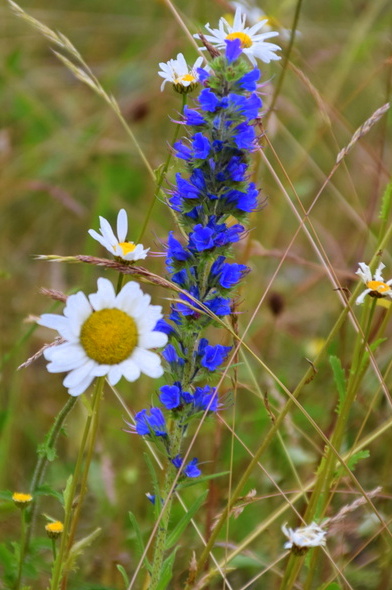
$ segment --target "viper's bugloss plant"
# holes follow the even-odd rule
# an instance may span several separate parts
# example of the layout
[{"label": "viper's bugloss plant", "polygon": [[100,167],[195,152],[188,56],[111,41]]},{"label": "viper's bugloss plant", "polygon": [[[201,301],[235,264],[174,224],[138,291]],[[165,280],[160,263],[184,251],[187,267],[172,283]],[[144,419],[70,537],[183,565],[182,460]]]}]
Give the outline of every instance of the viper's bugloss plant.
[{"label": "viper's bugloss plant", "polygon": [[260,71],[243,58],[242,38],[231,37],[225,41],[226,47],[224,54],[215,56],[206,68],[197,68],[198,80],[202,87],[192,107],[185,105],[182,121],[186,135],[173,146],[174,155],[186,170],[176,173],[175,182],[169,191],[167,204],[175,214],[182,236],[170,231],[167,244],[166,265],[170,278],[182,291],[172,304],[169,317],[159,322],[158,329],[168,334],[169,342],[162,353],[166,363],[167,383],[160,388],[159,400],[163,408],[156,407],[138,412],[132,431],[148,438],[165,451],[167,463],[165,483],[160,495],[166,515],[162,514],[157,539],[150,588],[157,588],[162,566],[171,500],[176,480],[198,477],[201,473],[197,457],[186,463],[182,457],[184,436],[191,421],[216,412],[220,406],[217,389],[210,384],[215,372],[224,366],[232,347],[210,342],[203,334],[209,326],[217,324],[216,318],[223,318],[236,313],[233,291],[250,269],[245,265],[232,262],[233,246],[246,235],[245,223],[248,215],[259,207],[259,190],[250,179],[250,156],[257,148],[258,133],[257,122],[263,104],[257,91]]}]

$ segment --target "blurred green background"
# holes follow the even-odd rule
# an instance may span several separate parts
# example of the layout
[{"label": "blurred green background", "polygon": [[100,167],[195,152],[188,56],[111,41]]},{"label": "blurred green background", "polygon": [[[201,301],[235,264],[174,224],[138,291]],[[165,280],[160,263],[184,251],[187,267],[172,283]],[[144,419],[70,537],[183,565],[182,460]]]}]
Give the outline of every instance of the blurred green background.
[{"label": "blurred green background", "polygon": [[[1,3],[0,113],[0,228],[1,258],[0,267],[2,356],[0,478],[4,489],[27,490],[36,458],[36,449],[68,396],[60,375],[48,375],[42,358],[23,371],[16,368],[52,337],[48,331],[35,327],[31,317],[60,307],[39,294],[40,286],[70,292],[80,289],[91,293],[101,272],[98,268],[36,261],[34,254],[106,256],[86,230],[98,227],[98,214],[114,222],[119,208],[125,207],[131,221],[130,240],[139,233],[155,189],[135,148],[110,109],[92,90],[77,80],[52,53],[48,40],[13,14],[5,1]],[[305,210],[309,207],[330,171],[341,148],[348,144],[356,128],[391,98],[391,4],[388,0],[303,1],[295,43],[274,111],[265,120],[266,134],[274,149],[260,139],[273,171],[257,156],[254,175],[267,205],[251,219],[249,237],[236,250],[237,259],[248,263],[253,271],[238,296],[241,303],[240,334],[244,329],[261,297],[266,295],[246,341],[290,390],[296,386],[342,309],[325,271],[304,233],[300,232],[275,279],[269,283],[298,226],[283,190],[300,210],[293,187]],[[161,94],[157,65],[181,52],[193,63],[197,53],[165,0],[39,1],[21,3],[22,9],[71,40],[109,94],[113,94],[153,169],[165,161],[182,100],[167,86]],[[122,588],[116,562],[132,572],[138,559],[127,514],[132,509],[147,536],[154,516],[144,494],[152,490],[143,457],[144,441],[123,433],[125,413],[109,390],[80,533],[81,537],[100,525],[103,532],[71,581],[70,588]],[[385,116],[356,144],[327,185],[311,213],[312,225],[342,286],[352,288],[358,262],[373,257],[379,223],[380,200],[391,174],[390,114]],[[238,369],[239,385],[234,393],[231,379],[225,380],[221,393],[227,396],[225,419],[234,420],[237,434],[252,450],[271,421],[262,398],[267,392],[274,411],[278,412],[284,396],[251,358]],[[284,436],[290,458],[277,440],[263,465],[286,491],[298,489],[297,473],[303,483],[312,476],[323,446],[299,412],[289,418]],[[232,449],[230,431],[211,420],[205,425],[194,450],[206,473],[230,469],[236,482],[249,458],[237,442]],[[249,507],[230,527],[227,543],[236,544],[283,501],[267,478],[259,471],[250,484],[264,500]],[[301,402],[326,433],[335,418],[336,395],[327,361],[304,393]],[[280,522],[246,549],[231,579],[237,589],[281,552]],[[67,435],[60,440],[59,457],[48,469],[48,483],[61,491],[76,457],[85,411],[80,403],[68,421]],[[174,5],[193,34],[207,22],[216,27],[220,15],[230,13],[230,4],[222,0],[179,0]],[[380,484],[390,488],[388,447],[392,442],[388,433],[373,445],[371,463],[364,462],[356,474],[368,489]],[[384,421],[386,407],[380,394],[367,419],[369,397],[379,386],[370,374],[353,414],[352,436],[363,426],[365,435]],[[372,563],[383,544],[378,536],[364,558],[368,565],[349,565],[346,572],[356,589],[386,588],[384,575]],[[143,243],[160,252],[174,222],[165,203],[156,202]],[[134,384],[120,383],[119,390],[133,413],[153,402],[158,385],[145,377]],[[277,3],[270,0],[260,5],[281,30],[292,27],[296,3],[290,0]],[[202,530],[224,506],[229,479],[217,479],[207,515],[197,519]],[[187,540],[179,550],[174,588],[180,587],[192,550],[200,547],[195,533],[189,528]],[[282,61],[263,66],[263,100],[267,111],[282,69]],[[5,503],[0,512],[5,539],[18,539],[18,515]],[[350,354],[351,328],[347,324],[329,351],[340,356],[344,365]],[[61,510],[55,499],[44,499],[44,511],[61,520]],[[159,274],[165,274],[163,258],[148,258],[146,267]],[[167,291],[145,287],[168,310]],[[388,366],[390,351],[385,345],[378,354],[381,370]],[[36,553],[44,563],[48,555],[48,542],[43,540]],[[273,572],[265,576],[265,588],[273,588],[279,579]],[[284,56],[289,43],[284,32],[278,39]],[[169,188],[176,168],[172,165],[164,187]],[[186,493],[189,502],[199,494],[196,486]],[[352,552],[352,546],[338,548],[340,557]],[[392,269],[390,252],[384,251],[383,260]],[[350,531],[356,543],[361,543],[358,528]],[[44,587],[45,573],[35,587]]]}]

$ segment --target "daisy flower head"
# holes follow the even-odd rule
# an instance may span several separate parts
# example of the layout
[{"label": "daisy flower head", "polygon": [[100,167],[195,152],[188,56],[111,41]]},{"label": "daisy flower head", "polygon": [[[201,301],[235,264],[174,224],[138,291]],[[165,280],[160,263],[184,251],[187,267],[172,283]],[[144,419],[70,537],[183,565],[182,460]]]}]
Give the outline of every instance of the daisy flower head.
[{"label": "daisy flower head", "polygon": [[168,61],[159,63],[161,70],[157,74],[164,79],[160,89],[162,92],[167,81],[173,84],[174,90],[182,94],[187,93],[193,90],[199,81],[198,78],[197,70],[201,65],[203,61],[202,57],[197,58],[193,66],[189,67],[183,54],[179,53],[176,58]]},{"label": "daisy flower head", "polygon": [[[208,23],[205,28],[212,34],[205,35],[205,39],[212,45],[220,49],[226,49],[226,45],[225,41],[239,39],[243,53],[247,56],[253,65],[256,66],[256,58],[268,64],[271,60],[279,60],[280,56],[276,55],[276,51],[280,50],[280,46],[266,41],[266,39],[277,36],[280,33],[271,31],[264,33],[258,32],[268,23],[268,19],[264,19],[250,27],[246,26],[246,14],[243,14],[240,7],[237,7],[232,26],[223,16],[220,20],[218,29],[212,29]],[[197,33],[194,38],[200,38]]]},{"label": "daisy flower head", "polygon": [[114,233],[108,221],[104,218],[100,216],[100,234],[91,228],[88,233],[113,255],[123,260],[133,262],[141,259],[145,259],[150,248],[144,249],[143,244],[134,244],[136,243],[126,241],[126,238],[128,230],[128,219],[125,209],[121,209],[118,214],[117,219],[117,237]]},{"label": "daisy flower head", "polygon": [[77,396],[83,393],[97,376],[106,376],[110,385],[116,385],[122,376],[130,382],[137,380],[142,372],[152,378],[159,378],[163,373],[160,357],[149,349],[164,346],[168,339],[167,334],[155,330],[157,322],[163,317],[161,306],[150,305],[150,296],[142,292],[138,283],[129,281],[117,295],[109,279],[99,278],[97,292],[87,296],[82,292],[69,296],[62,315],[52,314],[43,314],[38,321],[40,325],[57,330],[64,341],[59,345],[46,348],[43,355],[48,362],[47,370],[54,373],[69,372],[63,382],[70,395]]},{"label": "daisy flower head", "polygon": [[373,297],[378,298],[388,297],[392,298],[392,279],[385,281],[382,275],[382,271],[386,266],[382,263],[379,264],[373,276],[370,269],[364,262],[361,262],[356,273],[362,280],[366,287],[366,289],[356,298],[356,304],[359,305],[363,303],[367,294]]},{"label": "daisy flower head", "polygon": [[284,549],[290,549],[297,555],[303,555],[310,547],[316,547],[325,546],[326,542],[325,536],[328,533],[313,521],[310,525],[293,529],[286,526],[286,524],[282,526],[282,530],[288,540],[284,545]]}]

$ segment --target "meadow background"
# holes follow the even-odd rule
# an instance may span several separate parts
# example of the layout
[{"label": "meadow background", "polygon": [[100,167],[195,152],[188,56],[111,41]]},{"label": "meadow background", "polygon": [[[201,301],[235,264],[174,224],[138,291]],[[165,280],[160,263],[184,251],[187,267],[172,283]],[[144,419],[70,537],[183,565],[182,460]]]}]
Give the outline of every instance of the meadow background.
[{"label": "meadow background", "polygon": [[[236,248],[236,259],[253,268],[240,290],[239,334],[251,323],[245,342],[270,370],[263,369],[250,354],[241,355],[236,370],[230,370],[219,391],[226,401],[221,420],[208,419],[192,451],[201,460],[204,473],[229,472],[213,481],[205,508],[195,517],[200,531],[207,536],[213,518],[221,512],[229,495],[287,399],[275,376],[292,392],[325,345],[314,375],[302,389],[298,401],[327,437],[332,433],[339,396],[328,356],[336,354],[345,370],[350,368],[355,330],[348,319],[328,342],[328,337],[343,308],[344,291],[337,292],[329,276],[334,273],[343,289],[354,290],[358,261],[369,262],[376,253],[381,199],[391,174],[391,115],[387,113],[355,145],[319,194],[340,150],[347,145],[358,127],[391,98],[392,8],[389,0],[303,1],[297,34],[273,112],[265,115],[263,149],[255,158],[254,175],[265,201],[263,209],[251,216],[249,237]],[[136,149],[107,105],[58,61],[45,38],[14,15],[4,1],[0,8],[0,122],[0,232],[1,338],[2,344],[0,473],[1,489],[27,491],[36,460],[36,450],[68,396],[60,375],[47,375],[43,358],[19,372],[17,367],[51,339],[50,331],[35,326],[32,316],[62,307],[38,293],[40,288],[93,292],[99,275],[113,276],[94,267],[36,261],[34,254],[103,255],[102,248],[87,235],[88,228],[98,228],[98,214],[113,222],[122,206],[131,220],[130,239],[140,232],[155,188]],[[168,85],[161,94],[157,65],[182,51],[192,64],[198,55],[165,0],[27,1],[20,5],[31,15],[70,38],[109,94],[113,94],[153,169],[158,168],[166,159],[181,101]],[[390,523],[391,517],[391,405],[385,391],[390,386],[391,348],[387,338],[375,352],[375,365],[366,371],[348,420],[343,451],[363,442],[370,455],[357,463],[354,474],[365,492],[383,486],[373,501],[384,520],[385,528],[367,504],[348,514],[328,539],[329,558],[321,552],[313,588],[327,588],[336,575],[333,564],[343,573],[335,587],[371,590],[392,588]],[[144,495],[152,489],[144,458],[145,441],[122,431],[127,412],[108,388],[78,537],[101,527],[102,533],[84,553],[68,585],[71,590],[123,589],[118,563],[131,575],[139,559],[128,511],[136,515],[146,540],[153,525],[153,508]],[[298,406],[290,412],[249,479],[244,494],[255,488],[256,497],[237,519],[231,518],[214,553],[220,561],[237,549],[227,579],[233,588],[278,588],[284,569],[282,523],[297,527],[300,522],[279,489],[290,498],[313,480],[325,443]],[[48,468],[46,482],[60,492],[73,468],[85,417],[84,405],[78,402],[59,442],[58,457]],[[222,0],[176,0],[175,7],[193,34],[207,22],[214,26],[231,7]],[[156,202],[143,241],[144,245],[160,252],[174,222],[165,203]],[[50,544],[43,531],[45,519],[40,515],[36,529],[32,588],[46,588],[50,567]],[[7,547],[19,538],[19,513],[10,501],[0,504],[2,576],[7,574]],[[144,377],[134,384],[122,382],[117,388],[132,413],[151,404],[158,385]],[[172,588],[181,588],[193,550],[200,552],[201,543],[193,528],[188,526],[178,551]],[[266,0],[261,6],[282,28],[291,29],[297,2]],[[330,517],[362,495],[346,475],[339,480],[329,511]],[[282,72],[282,61],[262,66],[264,107],[267,112]],[[61,505],[49,495],[41,500],[40,511],[62,520]],[[156,302],[168,309],[167,291],[145,286]],[[145,265],[156,274],[165,274],[163,258],[148,258]],[[392,260],[389,243],[382,253],[387,278],[392,277]],[[188,505],[205,489],[205,484],[182,491]],[[389,311],[381,306],[376,311],[373,331]],[[306,226],[314,244],[300,225],[307,208],[312,207]],[[219,575],[210,580],[209,589],[226,587]],[[289,41],[283,34],[278,39],[284,57]],[[302,513],[306,504],[306,493],[294,505]],[[250,580],[266,568],[266,574],[250,585]],[[176,170],[172,165],[167,176],[169,182]],[[134,588],[143,588],[143,574]],[[182,513],[178,506],[172,520]],[[220,339],[230,344],[229,334]]]}]

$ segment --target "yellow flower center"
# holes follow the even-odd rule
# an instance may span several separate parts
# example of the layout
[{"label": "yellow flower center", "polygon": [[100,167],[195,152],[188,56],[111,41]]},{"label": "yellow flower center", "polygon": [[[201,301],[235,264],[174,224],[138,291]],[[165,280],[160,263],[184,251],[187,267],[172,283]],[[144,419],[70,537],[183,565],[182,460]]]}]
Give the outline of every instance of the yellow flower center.
[{"label": "yellow flower center", "polygon": [[123,311],[118,309],[104,309],[92,313],[84,323],[81,330],[80,341],[87,355],[92,359],[101,364],[117,364],[128,358],[138,343],[138,335],[136,323],[133,318]]},{"label": "yellow flower center", "polygon": [[116,247],[116,251],[118,247],[121,249],[122,253],[123,257],[124,256],[129,253],[134,251],[136,247],[136,245],[132,242],[120,242]]},{"label": "yellow flower center", "polygon": [[30,502],[32,499],[32,495],[30,494],[14,492],[12,496],[12,500],[15,502],[24,503]]},{"label": "yellow flower center", "polygon": [[242,48],[250,48],[253,44],[252,40],[251,40],[250,36],[243,32],[232,32],[226,36],[226,39],[229,40],[240,39]]},{"label": "yellow flower center", "polygon": [[175,79],[175,83],[188,82],[194,82],[196,79],[194,75],[190,73],[183,75]]},{"label": "yellow flower center", "polygon": [[49,532],[56,533],[62,533],[64,528],[64,527],[63,523],[59,521],[55,521],[55,522],[50,523],[45,526],[45,530]]},{"label": "yellow flower center", "polygon": [[372,281],[367,282],[367,287],[373,291],[378,293],[383,294],[391,290],[391,286],[383,282],[379,281],[372,280]]}]

